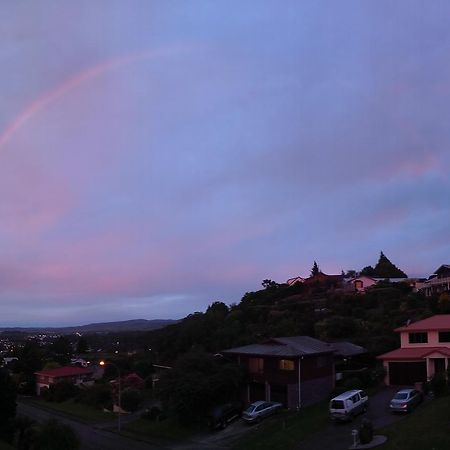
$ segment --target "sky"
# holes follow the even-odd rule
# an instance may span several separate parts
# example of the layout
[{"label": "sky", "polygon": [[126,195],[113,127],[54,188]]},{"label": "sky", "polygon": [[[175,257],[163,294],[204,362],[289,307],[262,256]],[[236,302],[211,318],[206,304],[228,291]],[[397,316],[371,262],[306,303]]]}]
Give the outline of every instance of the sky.
[{"label": "sky", "polygon": [[428,276],[440,265],[450,261],[450,1],[318,0],[191,0],[78,0],[0,0],[0,326],[67,325],[130,319],[176,319],[204,309],[215,300],[237,304],[245,292],[260,289],[263,278],[283,282],[296,275],[307,276],[315,259],[326,274],[375,264],[381,251],[410,276]]}]

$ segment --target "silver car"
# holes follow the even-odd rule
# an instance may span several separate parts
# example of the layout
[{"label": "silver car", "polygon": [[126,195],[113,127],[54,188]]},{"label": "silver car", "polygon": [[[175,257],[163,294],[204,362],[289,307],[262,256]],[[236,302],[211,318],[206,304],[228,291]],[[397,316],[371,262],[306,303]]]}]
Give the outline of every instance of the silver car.
[{"label": "silver car", "polygon": [[253,403],[243,412],[242,417],[243,420],[248,423],[260,422],[262,419],[275,413],[283,407],[282,403],[274,402],[261,401],[257,401]]},{"label": "silver car", "polygon": [[394,412],[403,412],[407,413],[411,411],[415,407],[422,402],[423,398],[423,394],[415,389],[402,389],[395,394],[390,403],[390,410]]}]

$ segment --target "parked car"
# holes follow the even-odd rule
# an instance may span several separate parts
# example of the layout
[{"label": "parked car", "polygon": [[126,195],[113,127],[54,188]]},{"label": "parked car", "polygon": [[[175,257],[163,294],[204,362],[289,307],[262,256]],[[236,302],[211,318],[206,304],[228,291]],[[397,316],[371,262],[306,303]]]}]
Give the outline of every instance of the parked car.
[{"label": "parked car", "polygon": [[415,389],[402,389],[396,393],[390,402],[390,410],[393,412],[403,412],[408,413],[423,401],[423,394]]},{"label": "parked car", "polygon": [[240,417],[242,413],[242,404],[239,402],[231,402],[225,404],[214,407],[210,412],[208,416],[208,425],[212,430],[225,428],[226,426],[234,420]]},{"label": "parked car", "polygon": [[363,390],[350,390],[330,400],[329,407],[330,418],[335,421],[350,421],[358,414],[366,411],[368,407],[368,396]]},{"label": "parked car", "polygon": [[273,414],[282,409],[283,405],[277,402],[257,401],[251,404],[250,404],[248,408],[243,412],[242,417],[243,420],[248,423],[260,422],[264,418]]}]

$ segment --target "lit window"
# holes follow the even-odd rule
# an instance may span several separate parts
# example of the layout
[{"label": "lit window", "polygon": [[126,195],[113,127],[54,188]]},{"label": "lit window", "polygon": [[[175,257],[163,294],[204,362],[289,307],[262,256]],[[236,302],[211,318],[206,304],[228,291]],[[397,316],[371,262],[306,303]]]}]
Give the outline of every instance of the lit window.
[{"label": "lit window", "polygon": [[279,369],[288,371],[293,370],[295,369],[294,362],[295,361],[282,359],[282,360],[279,361]]}]

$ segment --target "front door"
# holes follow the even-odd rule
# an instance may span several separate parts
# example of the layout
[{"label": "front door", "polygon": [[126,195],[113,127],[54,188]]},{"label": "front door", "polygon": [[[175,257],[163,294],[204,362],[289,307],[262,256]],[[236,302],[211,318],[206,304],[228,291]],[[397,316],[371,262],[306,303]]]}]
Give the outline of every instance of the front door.
[{"label": "front door", "polygon": [[445,358],[434,358],[434,363],[435,373],[441,373],[445,372]]}]

